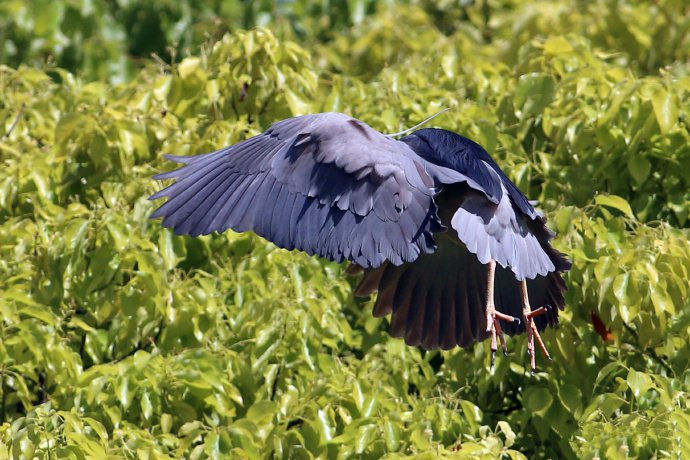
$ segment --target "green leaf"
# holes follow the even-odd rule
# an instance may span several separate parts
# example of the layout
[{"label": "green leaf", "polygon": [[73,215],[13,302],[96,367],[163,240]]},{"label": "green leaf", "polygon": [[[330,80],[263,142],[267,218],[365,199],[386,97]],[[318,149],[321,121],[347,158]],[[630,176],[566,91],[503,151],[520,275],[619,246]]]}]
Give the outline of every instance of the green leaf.
[{"label": "green leaf", "polygon": [[56,316],[48,309],[46,307],[29,305],[30,306],[24,306],[19,309],[20,314],[38,319],[46,324],[54,326],[56,323]]},{"label": "green leaf", "polygon": [[653,306],[657,315],[674,314],[676,313],[676,308],[672,300],[667,291],[657,284],[653,284],[651,287],[651,291],[650,295]]},{"label": "green leaf", "polygon": [[277,404],[272,401],[258,401],[252,405],[247,413],[247,417],[258,426],[270,423],[276,414]]},{"label": "green leaf", "polygon": [[334,429],[331,423],[330,417],[325,410],[319,409],[317,412],[317,424],[321,436],[322,442],[327,442],[334,438]]},{"label": "green leaf", "polygon": [[546,412],[553,402],[553,395],[544,387],[531,386],[523,391],[523,403],[526,409],[534,413],[542,414]]},{"label": "green leaf", "polygon": [[141,405],[142,414],[146,420],[150,419],[152,415],[153,408],[151,402],[150,397],[148,392],[144,392],[141,397],[140,407]]},{"label": "green leaf", "polygon": [[516,435],[508,423],[504,421],[499,421],[498,426],[499,430],[504,434],[505,438],[505,447],[509,448],[515,443]]},{"label": "green leaf", "polygon": [[579,387],[572,382],[564,382],[559,388],[559,400],[570,414],[577,415],[582,407],[582,393]]},{"label": "green leaf", "polygon": [[200,65],[200,59],[196,57],[188,57],[181,61],[177,67],[180,77],[184,79],[189,77],[191,75],[196,72]]},{"label": "green leaf", "polygon": [[653,381],[651,377],[646,374],[642,372],[638,372],[631,368],[628,373],[626,381],[634,396],[638,400],[646,394],[649,389],[653,386]]},{"label": "green leaf", "polygon": [[591,402],[583,414],[582,418],[586,420],[597,417],[599,413],[608,418],[611,416],[626,403],[626,400],[616,394],[608,393],[604,393],[596,396]]},{"label": "green leaf", "polygon": [[460,402],[464,417],[470,425],[473,431],[478,431],[479,427],[479,423],[483,416],[482,411],[476,405],[469,401],[464,400]]},{"label": "green leaf", "polygon": [[164,413],[161,415],[160,424],[162,432],[166,434],[171,432],[172,427],[173,419],[172,415],[168,413]]},{"label": "green leaf", "polygon": [[355,453],[360,454],[364,453],[369,445],[370,445],[378,433],[376,426],[372,424],[366,424],[358,428],[357,433],[355,437]]},{"label": "green leaf", "polygon": [[390,451],[394,452],[400,449],[401,443],[401,437],[400,428],[398,424],[393,422],[390,420],[386,420],[384,423],[384,437],[386,444],[386,448]]},{"label": "green leaf", "polygon": [[[613,287],[613,292],[616,298],[621,304],[628,305],[630,304],[628,296],[629,273],[625,272],[616,276],[613,282],[612,289]],[[626,323],[629,322],[629,318],[622,318]]]},{"label": "green leaf", "polygon": [[606,194],[600,194],[595,197],[595,203],[602,206],[606,206],[620,211],[626,215],[630,217],[635,217],[629,204],[625,199],[621,197],[616,195]]},{"label": "green leaf", "polygon": [[116,385],[117,391],[117,395],[120,402],[124,409],[126,409],[130,406],[131,402],[131,392],[129,386],[129,380],[126,376],[118,381]]},{"label": "green leaf", "polygon": [[285,91],[285,95],[286,101],[288,105],[293,116],[303,115],[309,113],[309,104],[294,92],[286,87]]},{"label": "green leaf", "polygon": [[633,156],[629,158],[627,165],[629,171],[637,186],[641,186],[646,181],[649,176],[651,169],[651,162],[643,155],[639,154]]},{"label": "green leaf", "polygon": [[544,109],[550,104],[553,98],[555,90],[555,82],[551,76],[537,73],[532,73],[521,76],[515,89],[515,101],[518,117],[523,118],[530,116],[541,114]]},{"label": "green leaf", "polygon": [[556,55],[573,51],[573,47],[564,36],[556,36],[554,37],[549,37],[544,43],[544,50],[547,54]]},{"label": "green leaf", "polygon": [[107,441],[109,438],[108,433],[104,425],[100,422],[90,417],[83,417],[82,420],[88,424],[96,433],[102,441]]},{"label": "green leaf", "polygon": [[653,94],[652,102],[657,122],[662,133],[665,134],[675,125],[678,119],[679,113],[678,105],[674,94],[665,89],[660,89]]}]

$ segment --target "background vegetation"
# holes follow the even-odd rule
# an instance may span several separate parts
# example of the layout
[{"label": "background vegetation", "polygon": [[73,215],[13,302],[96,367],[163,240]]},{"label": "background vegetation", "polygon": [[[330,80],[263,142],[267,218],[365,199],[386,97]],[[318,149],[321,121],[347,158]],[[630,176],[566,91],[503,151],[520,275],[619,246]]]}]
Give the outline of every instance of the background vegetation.
[{"label": "background vegetation", "polygon": [[[512,458],[684,458],[690,450],[690,230],[690,9],[683,0],[566,2],[553,0],[244,2],[236,1],[4,0],[0,10],[0,457],[29,458]],[[466,134],[484,144],[522,189],[540,200],[559,236],[555,244],[574,259],[561,326],[544,334],[555,361],[540,360],[537,375],[528,373],[525,337],[509,339],[510,354],[490,372],[488,343],[446,352],[422,352],[386,335],[387,321],[371,317],[371,301],[354,299],[342,266],[283,251],[252,235],[229,233],[198,238],[177,237],[148,219],[155,205],[145,199],[159,187],[150,176],[171,166],[161,155],[204,153],[259,133],[276,120],[296,114],[329,110],[345,111],[388,133],[410,126],[445,106],[454,109],[432,123]]]}]

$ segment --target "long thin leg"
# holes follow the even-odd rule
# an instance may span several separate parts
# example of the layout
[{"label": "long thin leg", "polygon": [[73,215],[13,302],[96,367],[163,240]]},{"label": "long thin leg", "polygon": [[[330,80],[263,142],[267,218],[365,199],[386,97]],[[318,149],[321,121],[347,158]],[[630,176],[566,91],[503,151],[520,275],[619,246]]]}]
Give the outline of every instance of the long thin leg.
[{"label": "long thin leg", "polygon": [[523,316],[525,323],[528,341],[528,352],[530,356],[530,364],[532,373],[534,373],[536,369],[535,338],[545,356],[551,361],[551,357],[542,339],[534,321],[534,318],[547,312],[547,307],[541,307],[533,311],[532,311],[530,306],[526,280],[521,280],[521,287],[523,310]]},{"label": "long thin leg", "polygon": [[495,279],[496,261],[492,259],[488,264],[487,290],[486,311],[486,331],[491,333],[491,352],[492,350],[491,367],[493,368],[495,358],[495,354],[498,348],[498,341],[500,341],[503,351],[507,356],[507,347],[502,329],[499,320],[512,321],[519,321],[519,319],[502,313],[496,310],[494,298],[494,285]]}]

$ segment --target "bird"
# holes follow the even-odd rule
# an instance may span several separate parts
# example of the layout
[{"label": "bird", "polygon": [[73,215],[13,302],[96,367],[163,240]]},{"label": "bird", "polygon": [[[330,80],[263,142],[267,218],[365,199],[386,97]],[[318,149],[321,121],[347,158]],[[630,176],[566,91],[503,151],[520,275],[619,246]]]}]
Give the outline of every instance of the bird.
[{"label": "bird", "polygon": [[340,263],[350,262],[346,272],[362,275],[354,294],[361,296],[377,294],[372,313],[378,317],[390,316],[390,335],[403,338],[406,344],[429,350],[465,347],[491,338],[491,367],[499,344],[507,356],[506,337],[526,332],[531,372],[536,371],[536,343],[547,358],[552,359],[539,333],[558,323],[559,310],[564,310],[566,285],[562,275],[571,268],[571,262],[550,244],[556,234],[547,227],[545,215],[520,191],[481,145],[455,132],[435,127],[404,131],[405,136],[383,134],[362,121],[340,112],[305,114],[273,123],[264,133],[208,154],[165,157],[183,166],[154,176],[157,180],[176,180],[151,196],[150,200],[168,199],[150,215],[177,234],[196,236],[229,230],[254,233],[287,250],[298,250]]}]

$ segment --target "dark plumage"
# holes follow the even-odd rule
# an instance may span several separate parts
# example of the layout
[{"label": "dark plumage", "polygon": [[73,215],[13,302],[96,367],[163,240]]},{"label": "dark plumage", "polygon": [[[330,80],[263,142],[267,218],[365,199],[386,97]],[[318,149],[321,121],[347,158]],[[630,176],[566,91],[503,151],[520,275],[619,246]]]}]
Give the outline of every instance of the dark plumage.
[{"label": "dark plumage", "polygon": [[[363,296],[379,290],[374,312],[378,317],[392,313],[391,333],[411,344],[429,348],[466,346],[492,335],[495,349],[496,333],[502,338],[500,326],[494,331],[487,295],[490,284],[495,288],[493,300],[508,318],[523,315],[524,321],[507,321],[504,328],[509,335],[525,331],[525,323],[534,322],[538,331],[557,322],[559,309],[563,309],[565,285],[559,273],[570,268],[570,263],[548,243],[554,234],[546,227],[544,218],[508,178],[480,145],[455,133],[439,129],[422,129],[397,141],[378,132],[362,122],[343,114],[325,113],[287,119],[274,124],[265,133],[225,149],[201,156],[167,157],[186,166],[155,177],[177,181],[150,198],[169,198],[151,217],[163,217],[163,224],[179,234],[200,235],[232,229],[239,232],[252,231],[287,249],[298,249],[336,261],[349,261],[366,271],[357,292]],[[532,317],[526,294],[537,307],[549,306],[544,315]],[[497,264],[494,282],[493,271],[486,268]]]}]

